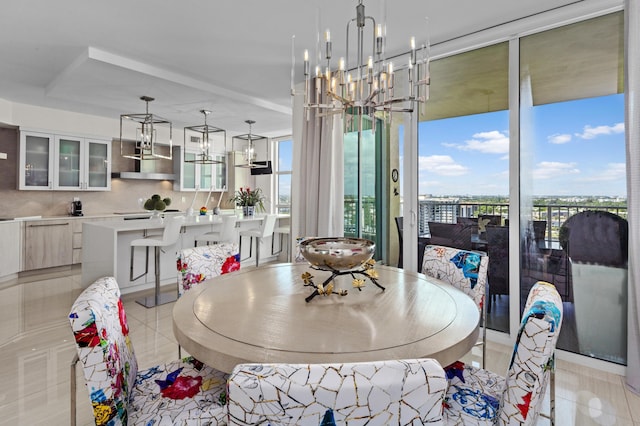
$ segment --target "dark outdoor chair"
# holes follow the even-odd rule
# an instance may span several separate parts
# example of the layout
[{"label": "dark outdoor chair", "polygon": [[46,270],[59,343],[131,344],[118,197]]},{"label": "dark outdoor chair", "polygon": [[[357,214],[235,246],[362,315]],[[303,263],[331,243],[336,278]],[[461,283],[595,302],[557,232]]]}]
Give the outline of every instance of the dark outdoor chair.
[{"label": "dark outdoor chair", "polygon": [[604,211],[585,211],[576,214],[567,219],[560,229],[560,243],[569,258],[573,299],[575,303],[576,328],[580,353],[623,364],[626,362],[627,352],[626,338],[627,334],[627,298],[628,276],[627,266],[628,256],[628,223],[623,217]]},{"label": "dark outdoor chair", "polygon": [[489,219],[489,221],[487,225],[501,226],[502,224],[502,216],[500,215],[479,215],[479,219]]},{"label": "dark outdoor chair", "polygon": [[605,211],[584,211],[572,216],[561,226],[559,238],[561,247],[566,251],[573,262],[586,263],[615,267],[626,267],[628,256],[628,223],[624,218]]},{"label": "dark outdoor chair", "polygon": [[508,227],[496,226],[487,226],[486,230],[487,250],[489,258],[489,264],[488,279],[489,285],[488,312],[491,312],[492,304],[497,295],[509,295],[509,231]]},{"label": "dark outdoor chair", "polygon": [[[395,221],[397,229],[399,241],[399,249],[398,268],[403,268],[403,217],[395,217]],[[423,258],[424,252],[426,245],[430,243],[430,239],[428,238],[419,237],[418,242],[418,272],[421,272],[422,268]]]},{"label": "dark outdoor chair", "polygon": [[463,250],[473,250],[471,239],[471,234],[477,234],[478,230],[477,225],[470,225],[470,226],[459,223],[454,224],[450,223],[434,222],[428,222],[431,239],[430,244],[452,247]]}]

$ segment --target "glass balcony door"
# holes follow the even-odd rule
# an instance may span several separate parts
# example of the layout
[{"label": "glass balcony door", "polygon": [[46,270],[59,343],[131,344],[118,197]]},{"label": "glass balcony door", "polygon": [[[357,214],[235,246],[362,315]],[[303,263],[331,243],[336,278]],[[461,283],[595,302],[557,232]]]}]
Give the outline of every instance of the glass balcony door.
[{"label": "glass balcony door", "polygon": [[[620,364],[626,364],[627,282],[625,249],[627,237],[621,224],[626,224],[626,188],[623,81],[622,76],[623,50],[623,15],[619,12],[520,38],[520,112],[521,130],[520,183],[521,299],[520,310],[531,286],[538,280],[551,282],[557,287],[564,301],[564,323],[558,343],[560,349]],[[606,213],[580,213],[585,211],[597,211]],[[612,261],[615,252],[619,259]]]}]

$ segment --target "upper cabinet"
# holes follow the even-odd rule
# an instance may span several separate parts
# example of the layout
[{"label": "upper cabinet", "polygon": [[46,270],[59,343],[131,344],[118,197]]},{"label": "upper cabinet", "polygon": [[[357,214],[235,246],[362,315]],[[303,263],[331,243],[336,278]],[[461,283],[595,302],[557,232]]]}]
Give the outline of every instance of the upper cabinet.
[{"label": "upper cabinet", "polygon": [[21,132],[20,137],[18,189],[44,190],[49,189],[53,189],[54,137],[53,135],[28,132]]},{"label": "upper cabinet", "polygon": [[197,153],[188,151],[184,152],[180,147],[174,147],[173,157],[174,159],[174,173],[177,177],[174,181],[174,191],[194,191],[198,190],[207,191],[211,189],[215,191],[220,191],[225,190],[227,183],[227,176],[226,155],[223,153],[218,153],[213,155],[215,159],[222,163],[210,164],[204,164],[194,163]]},{"label": "upper cabinet", "polygon": [[20,138],[19,175],[18,184],[20,190],[45,190],[102,191],[111,189],[111,141],[105,141],[73,136],[67,136],[27,131],[21,131]]}]

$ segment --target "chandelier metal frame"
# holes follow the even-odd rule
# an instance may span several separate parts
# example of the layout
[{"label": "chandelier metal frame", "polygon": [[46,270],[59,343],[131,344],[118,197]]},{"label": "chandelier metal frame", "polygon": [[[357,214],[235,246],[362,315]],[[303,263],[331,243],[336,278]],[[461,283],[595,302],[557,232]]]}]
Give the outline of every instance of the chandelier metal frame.
[{"label": "chandelier metal frame", "polygon": [[235,167],[255,169],[253,168],[262,168],[269,166],[266,164],[256,164],[256,160],[255,141],[260,142],[264,141],[266,144],[266,159],[265,161],[269,159],[269,141],[268,137],[252,134],[252,126],[256,122],[253,120],[244,120],[249,126],[249,132],[245,134],[233,136],[232,141],[232,150],[235,151],[235,142],[242,143],[244,146],[243,152],[246,163],[240,164],[236,164]]},{"label": "chandelier metal frame", "polygon": [[[144,101],[146,105],[146,112],[137,114],[122,114],[120,117],[120,136],[121,156],[127,158],[138,160],[143,160],[172,159],[173,144],[172,141],[172,125],[170,121],[156,115],[149,113],[149,102],[154,101],[154,98],[147,96],[141,96],[140,100]],[[132,153],[126,152],[125,145],[127,140],[124,134],[125,123],[131,121],[141,126],[136,128],[135,147],[138,152]],[[156,149],[158,144],[157,137],[157,133],[158,127],[165,127],[168,126],[169,137],[168,146],[169,155],[164,155]]]},{"label": "chandelier metal frame", "polygon": [[[375,18],[366,15],[363,0],[359,0],[356,9],[356,17],[347,22],[346,35],[346,58],[340,58],[337,68],[332,68],[332,43],[329,29],[325,32],[323,53],[316,53],[315,78],[311,76],[308,50],[305,50],[303,64],[305,81],[304,104],[306,110],[317,109],[320,115],[348,113],[373,116],[378,112],[386,113],[399,112],[413,112],[415,104],[425,102],[429,96],[430,77],[429,73],[430,51],[429,35],[418,50],[414,36],[410,39],[410,52],[398,56],[408,55],[407,68],[408,92],[400,95],[396,94],[396,73],[393,62],[385,59],[386,33],[386,23],[376,24]],[[365,28],[368,21],[373,25],[371,45],[368,58],[365,63]],[[355,61],[350,55],[350,29],[354,23],[357,33],[357,45]]]},{"label": "chandelier metal frame", "polygon": [[[185,156],[184,162],[188,163],[203,164],[221,164],[226,162],[223,160],[217,160],[215,155],[217,151],[213,150],[213,142],[210,136],[222,133],[224,144],[224,153],[227,153],[226,130],[213,126],[212,126],[207,123],[207,117],[212,111],[202,109],[200,111],[204,116],[204,124],[184,127],[184,136],[183,147],[185,154],[187,151],[187,145],[188,141],[198,143],[199,145],[199,151],[193,160],[187,160]],[[190,133],[197,133],[197,141],[192,140]]]}]

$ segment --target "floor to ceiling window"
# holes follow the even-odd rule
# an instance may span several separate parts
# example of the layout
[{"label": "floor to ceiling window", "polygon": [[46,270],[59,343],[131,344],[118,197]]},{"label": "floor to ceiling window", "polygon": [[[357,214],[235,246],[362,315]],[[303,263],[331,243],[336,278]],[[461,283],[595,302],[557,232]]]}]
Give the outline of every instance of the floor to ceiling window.
[{"label": "floor to ceiling window", "polygon": [[508,240],[509,154],[508,73],[508,43],[501,43],[434,61],[431,67],[431,95],[421,115],[418,133],[419,149],[419,231],[421,235],[428,235],[431,243],[464,249],[486,251],[490,256],[488,328],[509,332]]},{"label": "floor to ceiling window", "polygon": [[[381,184],[381,159],[380,140],[383,126],[377,125],[373,130],[367,117],[363,117],[363,131],[352,130],[357,127],[358,116],[354,116],[347,120],[347,131],[344,136],[344,236],[360,237],[372,240],[379,246],[381,234],[381,217],[379,213],[382,207]],[[375,259],[381,259],[382,251],[376,250]]]},{"label": "floor to ceiling window", "polygon": [[563,298],[565,315],[558,348],[621,364],[626,364],[627,283],[626,264],[626,187],[623,76],[623,13],[619,12],[520,38],[520,107],[521,135],[520,139],[521,281],[521,310],[529,288],[538,280],[549,281],[556,285]]},{"label": "floor to ceiling window", "polygon": [[280,214],[290,214],[291,208],[291,189],[292,167],[292,159],[293,141],[290,135],[286,137],[272,139],[274,155],[276,161],[274,173],[275,175],[275,192],[274,201],[275,213]]}]

